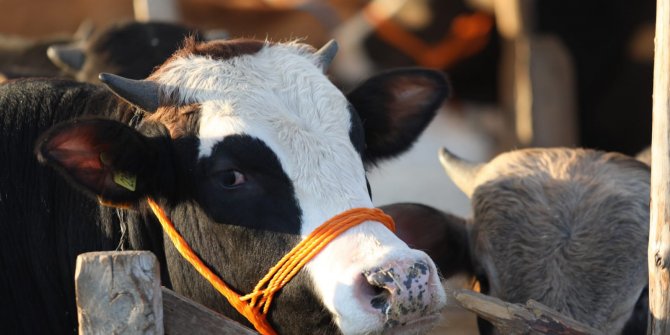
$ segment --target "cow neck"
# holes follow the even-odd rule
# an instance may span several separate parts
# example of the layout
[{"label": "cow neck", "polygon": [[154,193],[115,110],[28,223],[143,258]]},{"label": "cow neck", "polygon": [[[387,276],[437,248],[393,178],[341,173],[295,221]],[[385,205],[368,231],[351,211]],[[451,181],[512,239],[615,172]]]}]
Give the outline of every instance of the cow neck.
[{"label": "cow neck", "polygon": [[395,225],[393,219],[378,208],[354,208],[343,212],[331,218],[318,227],[283,257],[258,283],[252,292],[243,296],[237,293],[207,267],[178,232],[165,212],[150,196],[147,200],[150,207],[174,245],[181,255],[218,291],[227,299],[229,303],[253,325],[257,331],[264,335],[277,334],[267,320],[267,315],[275,293],[285,286],[304,266],[334,239],[347,230],[366,221],[378,221],[395,233]]}]

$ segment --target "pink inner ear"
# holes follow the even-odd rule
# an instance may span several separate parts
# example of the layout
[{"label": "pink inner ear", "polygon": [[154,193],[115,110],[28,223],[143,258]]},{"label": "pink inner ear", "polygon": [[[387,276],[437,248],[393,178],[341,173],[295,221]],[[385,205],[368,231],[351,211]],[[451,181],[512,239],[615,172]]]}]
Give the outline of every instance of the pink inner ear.
[{"label": "pink inner ear", "polygon": [[435,82],[427,78],[419,77],[412,77],[408,78],[402,78],[395,80],[392,84],[391,89],[393,93],[394,101],[393,108],[397,109],[405,114],[409,115],[421,111],[423,106],[431,102],[431,95],[434,94],[434,90]]},{"label": "pink inner ear", "polygon": [[101,169],[102,165],[99,153],[91,151],[91,147],[84,141],[78,138],[70,138],[63,142],[55,148],[51,150],[51,156],[57,159],[63,166],[81,169]]},{"label": "pink inner ear", "polygon": [[65,169],[70,176],[92,189],[105,189],[105,184],[107,184],[111,170],[103,165],[99,155],[106,150],[100,143],[96,143],[96,137],[90,128],[85,127],[75,131],[63,132],[53,137],[50,141],[48,148],[49,156]]}]

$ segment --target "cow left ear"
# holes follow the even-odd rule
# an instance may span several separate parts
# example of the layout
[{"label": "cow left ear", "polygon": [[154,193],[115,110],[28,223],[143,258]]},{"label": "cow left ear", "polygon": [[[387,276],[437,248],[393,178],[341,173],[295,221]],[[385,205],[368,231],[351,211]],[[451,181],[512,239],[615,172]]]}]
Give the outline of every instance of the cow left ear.
[{"label": "cow left ear", "polygon": [[[167,152],[166,146],[160,137],[147,137],[125,124],[111,120],[97,119],[80,119],[59,124],[53,127],[41,136],[37,143],[35,151],[39,161],[54,168],[73,184],[90,196],[98,199],[102,204],[118,207],[131,207],[140,200],[156,191],[156,185],[164,184],[159,180],[170,169],[166,164],[160,164]],[[162,172],[157,174],[159,165]]]},{"label": "cow left ear", "polygon": [[414,142],[428,125],[448,96],[450,91],[448,81],[443,73],[435,70],[419,68],[403,68],[383,72],[369,79],[346,96],[360,116],[365,134],[366,148],[364,157],[367,163],[374,163],[381,159],[390,158],[396,156],[410,148]]}]

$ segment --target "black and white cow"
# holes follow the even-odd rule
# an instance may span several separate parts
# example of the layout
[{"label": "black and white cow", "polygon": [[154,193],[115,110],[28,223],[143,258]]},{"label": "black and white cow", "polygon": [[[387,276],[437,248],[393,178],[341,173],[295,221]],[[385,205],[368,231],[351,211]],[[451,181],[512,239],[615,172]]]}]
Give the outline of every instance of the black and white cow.
[{"label": "black and white cow", "polygon": [[[637,298],[646,299],[647,271],[647,247],[649,223],[649,167],[633,158],[620,154],[592,150],[559,148],[517,150],[501,154],[485,164],[476,164],[465,161],[445,150],[441,151],[440,159],[447,173],[458,187],[471,199],[473,218],[466,220],[444,215],[439,226],[451,236],[462,236],[466,231],[472,263],[466,263],[468,253],[455,252],[463,243],[449,243],[455,257],[437,267],[457,267],[479,277],[483,291],[508,302],[521,303],[533,299],[607,334],[640,334],[646,326],[646,310]],[[413,219],[421,219],[426,215],[416,214]]]},{"label": "black and white cow", "polygon": [[[310,46],[295,42],[277,43],[249,40],[218,41],[205,43],[190,41],[146,80],[135,81],[105,74],[102,78],[125,102],[101,87],[64,80],[28,80],[11,82],[0,87],[0,268],[0,324],[10,333],[64,333],[76,330],[73,278],[75,258],[80,252],[120,248],[152,250],[161,260],[163,284],[237,320],[246,322],[175,250],[148,209],[145,199],[150,196],[162,205],[184,238],[214,272],[241,294],[248,292],[278,259],[324,221],[341,212],[356,207],[372,207],[365,170],[375,162],[406,150],[433,117],[449,91],[442,74],[424,69],[403,69],[377,74],[345,97],[323,73],[334,53],[335,44],[316,52]],[[434,264],[424,252],[413,250],[380,223],[368,221],[345,232],[328,245],[276,297],[268,318],[279,334],[341,334],[416,333],[427,330],[435,321],[446,300]],[[128,126],[136,106],[149,113],[136,128]],[[137,177],[133,188],[113,180],[119,171]],[[395,281],[380,284],[373,278],[382,271]],[[31,153],[34,145],[39,161],[56,169],[40,165]],[[426,268],[419,276],[416,268]]]},{"label": "black and white cow", "polygon": [[200,33],[196,29],[182,25],[164,22],[146,22],[126,21],[113,24],[96,31],[86,38],[72,43],[53,45],[47,50],[48,58],[68,75],[85,82],[100,83],[98,76],[101,72],[108,72],[132,79],[143,79],[181,47],[185,37],[190,36],[200,39]]}]

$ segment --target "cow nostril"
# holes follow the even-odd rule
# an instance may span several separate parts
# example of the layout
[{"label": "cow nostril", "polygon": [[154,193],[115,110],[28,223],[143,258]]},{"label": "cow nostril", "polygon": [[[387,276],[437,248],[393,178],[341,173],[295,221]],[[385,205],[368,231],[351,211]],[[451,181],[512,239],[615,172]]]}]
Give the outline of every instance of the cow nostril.
[{"label": "cow nostril", "polygon": [[369,285],[372,287],[373,294],[372,295],[376,297],[377,296],[384,294],[388,295],[389,293],[390,292],[383,287],[377,286],[373,284]]},{"label": "cow nostril", "polygon": [[384,294],[388,294],[388,290],[383,286],[376,282],[370,280],[367,273],[362,273],[359,282],[359,286],[360,292],[362,296],[370,298],[376,297]]},{"label": "cow nostril", "polygon": [[360,298],[372,307],[372,308],[380,310],[386,310],[389,306],[392,294],[388,287],[387,287],[375,279],[375,275],[371,277],[370,273],[363,273],[360,278],[359,285]]}]

